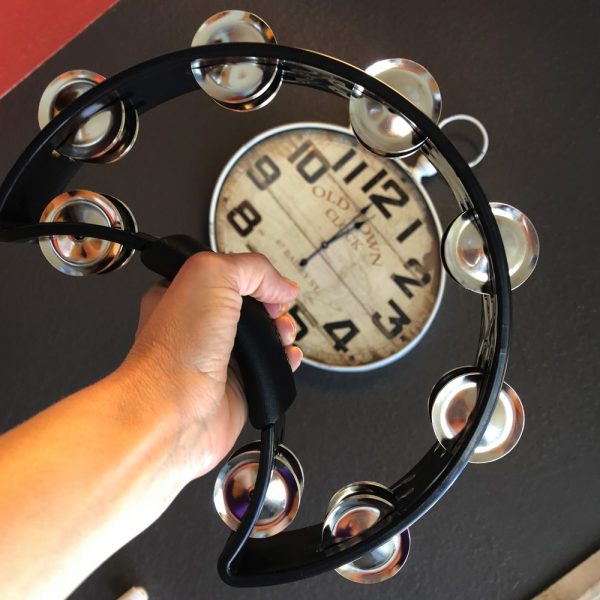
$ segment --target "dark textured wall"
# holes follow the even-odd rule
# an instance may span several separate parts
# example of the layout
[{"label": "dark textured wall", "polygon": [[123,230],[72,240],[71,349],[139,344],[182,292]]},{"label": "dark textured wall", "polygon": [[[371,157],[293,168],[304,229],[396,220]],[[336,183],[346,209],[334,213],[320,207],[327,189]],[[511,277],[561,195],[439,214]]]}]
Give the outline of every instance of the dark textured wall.
[{"label": "dark textured wall", "polygon": [[[437,507],[414,527],[411,558],[398,576],[379,586],[356,586],[332,574],[282,587],[245,591],[226,588],[217,577],[214,563],[227,532],[212,510],[213,474],[188,486],[158,522],[103,565],[72,597],[79,599],[112,599],[133,584],[146,585],[153,599],[238,598],[364,598],[465,599],[530,597],[600,546],[600,411],[598,401],[598,171],[600,112],[597,103],[599,5],[593,1],[550,4],[546,1],[504,2],[296,1],[257,0],[232,7],[252,9],[270,23],[282,43],[313,48],[363,66],[384,57],[410,57],[429,67],[442,87],[445,115],[467,111],[484,121],[491,135],[491,150],[477,172],[490,199],[512,203],[524,210],[538,227],[542,258],[532,279],[514,293],[514,336],[507,380],[518,390],[526,406],[526,431],[518,448],[507,458],[491,465],[471,466]],[[472,361],[477,338],[479,301],[449,282],[440,315],[419,347],[395,365],[363,375],[331,374],[304,367],[298,373],[299,399],[289,415],[288,444],[302,459],[307,474],[301,524],[319,521],[331,493],[350,480],[373,479],[390,483],[411,466],[433,442],[426,407],[427,392],[445,370]],[[117,365],[131,344],[140,296],[154,278],[137,262],[111,276],[79,280],[62,277],[47,265],[36,247],[4,246],[0,247],[1,389],[0,431],[7,429],[62,396],[103,376]],[[133,208],[142,229],[157,234],[184,232],[207,238],[207,203],[220,169],[238,146],[266,127],[302,118],[346,123],[346,104],[314,91],[284,89],[268,109],[247,115],[228,114],[198,92],[161,107],[142,118],[140,138],[130,157],[113,167],[84,167],[75,183],[120,197]],[[188,45],[197,27],[208,15],[231,6],[222,1],[124,0],[0,102],[0,175],[6,172],[36,131],[37,102],[47,81],[66,69],[87,68],[109,75],[144,59]],[[457,212],[448,190],[438,181],[427,184],[445,224]]]}]

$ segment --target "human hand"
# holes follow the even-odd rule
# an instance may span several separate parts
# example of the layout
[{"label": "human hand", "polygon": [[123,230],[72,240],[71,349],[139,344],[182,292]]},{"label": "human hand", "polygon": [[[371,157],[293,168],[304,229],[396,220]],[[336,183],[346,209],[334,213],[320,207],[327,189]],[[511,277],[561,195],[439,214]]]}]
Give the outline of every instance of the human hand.
[{"label": "human hand", "polygon": [[187,481],[208,472],[229,452],[244,425],[247,411],[243,390],[234,364],[229,363],[244,295],[250,295],[264,303],[280,334],[291,368],[295,371],[300,365],[302,354],[299,348],[292,346],[296,333],[296,324],[286,310],[298,293],[299,286],[280,275],[264,256],[257,254],[219,254],[203,252],[190,257],[170,286],[164,281],[152,287],[142,299],[139,324],[134,346],[119,370],[138,388],[137,398],[150,410],[158,411],[165,416],[165,422],[173,422],[178,437],[174,459]]}]

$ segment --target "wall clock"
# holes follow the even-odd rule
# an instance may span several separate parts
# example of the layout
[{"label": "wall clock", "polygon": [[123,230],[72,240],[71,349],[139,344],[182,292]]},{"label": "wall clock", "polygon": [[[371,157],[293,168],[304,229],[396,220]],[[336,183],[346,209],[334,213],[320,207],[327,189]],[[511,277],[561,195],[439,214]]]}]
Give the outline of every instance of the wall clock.
[{"label": "wall clock", "polygon": [[434,207],[422,184],[420,172],[401,162],[382,158],[363,149],[350,129],[323,123],[296,123],[266,131],[248,142],[231,159],[220,176],[212,198],[209,223],[211,244],[214,250],[229,252],[253,251],[265,254],[283,274],[301,283],[302,288],[298,301],[290,310],[298,324],[297,343],[303,350],[307,364],[333,370],[367,370],[387,364],[408,352],[424,335],[436,314],[444,288],[445,277],[440,258],[441,227]]},{"label": "wall clock", "polygon": [[[224,252],[259,252],[265,254],[282,273],[303,285],[297,303],[289,309],[298,324],[297,343],[303,349],[305,363],[332,371],[363,371],[386,365],[406,354],[422,339],[434,319],[444,292],[445,274],[440,257],[441,226],[435,208],[421,181],[436,172],[425,159],[411,166],[400,160],[391,161],[364,149],[350,128],[315,122],[300,122],[270,129],[253,138],[236,152],[220,174],[212,198],[208,223],[212,250]],[[488,148],[488,136],[480,122],[468,115],[455,115],[439,123],[443,126],[460,120],[475,125],[481,135],[481,149],[471,166],[480,162]]]}]

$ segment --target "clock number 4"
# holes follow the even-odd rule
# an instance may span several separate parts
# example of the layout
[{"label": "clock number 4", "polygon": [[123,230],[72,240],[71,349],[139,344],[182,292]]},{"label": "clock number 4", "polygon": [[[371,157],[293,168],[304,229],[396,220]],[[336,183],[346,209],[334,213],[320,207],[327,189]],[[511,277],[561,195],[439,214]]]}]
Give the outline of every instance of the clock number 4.
[{"label": "clock number 4", "polygon": [[226,216],[227,220],[234,228],[240,236],[245,237],[249,235],[257,225],[261,222],[262,218],[258,212],[248,200],[243,200],[239,205],[228,212]]},{"label": "clock number 4", "polygon": [[[324,324],[323,328],[334,342],[334,349],[338,351],[346,353],[348,350],[348,344],[359,332],[358,327],[350,320],[343,320]],[[300,315],[302,311],[301,307],[297,304],[289,309],[289,313],[295,320],[299,328],[295,339],[297,343],[309,332],[308,327]]]},{"label": "clock number 4", "polygon": [[[346,353],[348,350],[347,344],[359,333],[358,327],[350,320],[344,320],[340,321],[323,324],[324,329],[334,342],[334,349]],[[343,332],[343,335],[338,334],[338,332]]]}]

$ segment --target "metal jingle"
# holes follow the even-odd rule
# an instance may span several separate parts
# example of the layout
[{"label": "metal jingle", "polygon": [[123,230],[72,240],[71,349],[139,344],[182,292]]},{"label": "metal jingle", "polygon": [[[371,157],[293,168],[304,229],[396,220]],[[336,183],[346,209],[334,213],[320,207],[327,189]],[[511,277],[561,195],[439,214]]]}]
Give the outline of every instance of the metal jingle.
[{"label": "metal jingle", "polygon": [[[394,509],[394,493],[384,486],[375,482],[361,481],[346,486],[337,492],[330,501],[326,518],[323,527],[323,541],[327,544],[333,544],[360,534],[371,527]],[[410,546],[410,533],[406,529],[371,551],[366,553],[356,560],[337,568],[336,572],[345,578],[357,583],[376,583],[390,578],[400,570],[408,557]]]},{"label": "metal jingle", "polygon": [[[204,92],[220,105],[233,111],[247,111],[263,107],[274,98],[283,80],[281,70],[276,62],[269,64],[260,64],[248,61],[211,66],[203,66],[201,61],[192,61],[191,68],[195,79]],[[215,14],[202,24],[192,40],[192,46],[233,42],[276,43],[274,33],[266,22],[253,13],[239,10],[230,10]]]},{"label": "metal jingle", "polygon": [[[475,405],[483,374],[472,367],[462,367],[445,374],[432,390],[429,401],[430,416],[436,438],[443,446],[445,441],[452,439],[464,428]],[[518,395],[511,386],[504,382],[490,421],[480,442],[468,462],[475,463],[485,463],[497,460],[508,454],[517,444],[523,432],[525,419],[523,405]]]},{"label": "metal jingle", "polygon": [[[394,113],[378,101],[364,94],[362,87],[355,85],[349,105],[350,123],[359,142],[369,150],[378,155],[388,157],[406,157],[414,153],[426,140],[416,132],[412,123],[404,117]],[[441,93],[437,83],[429,71],[419,64],[409,59],[386,59],[375,63],[366,69],[367,73],[379,79],[401,93],[432,120],[437,123],[441,114]]]},{"label": "metal jingle", "polygon": [[390,489],[379,483],[371,481],[360,481],[358,482],[350,483],[340,489],[333,495],[328,504],[327,513],[329,513],[343,500],[351,496],[359,494],[365,494],[369,495],[380,496],[393,504],[394,500],[394,496]]},{"label": "metal jingle", "polygon": [[[294,454],[285,446],[279,445],[270,482],[267,490],[265,502],[254,529],[250,536],[254,538],[263,538],[272,536],[282,531],[292,523],[298,512],[304,485],[304,475],[300,463]],[[216,510],[223,521],[233,530],[237,529],[249,505],[257,476],[260,457],[260,442],[253,442],[241,448],[233,454],[219,472],[214,488],[213,498]]]},{"label": "metal jingle", "polygon": [[[55,268],[65,274],[75,276],[104,273],[115,270],[125,265],[134,254],[134,250],[113,242],[86,237],[82,238],[68,235],[39,238],[39,246],[46,259]],[[137,231],[137,225],[133,215],[127,206],[116,198],[86,190],[75,190],[61,193],[49,203],[42,214],[39,222],[48,223],[54,222],[94,224],[127,231]]]},{"label": "metal jingle", "polygon": [[107,152],[94,159],[93,162],[103,164],[108,164],[115,163],[129,153],[136,141],[139,131],[139,118],[136,108],[130,107],[125,110],[124,117],[124,126],[120,138],[115,146]]},{"label": "metal jingle", "polygon": [[[125,108],[121,101],[111,103],[107,108],[98,112],[88,119],[61,145],[58,151],[65,156],[80,160],[93,160],[111,151],[121,140],[124,133],[125,121]],[[50,83],[43,92],[38,109],[38,120],[40,128],[44,128],[53,118],[83,94],[96,85],[104,81],[104,77],[92,71],[86,70],[73,70],[61,74]]]},{"label": "metal jingle", "polygon": [[[461,286],[478,293],[488,293],[489,267],[482,238],[469,213],[465,212],[458,216],[449,226],[443,236],[442,245],[442,257],[446,270]],[[539,239],[534,226],[526,215],[512,206],[501,203],[489,203],[499,228],[505,249],[512,289],[516,289],[526,281],[535,269],[539,256]]]}]

